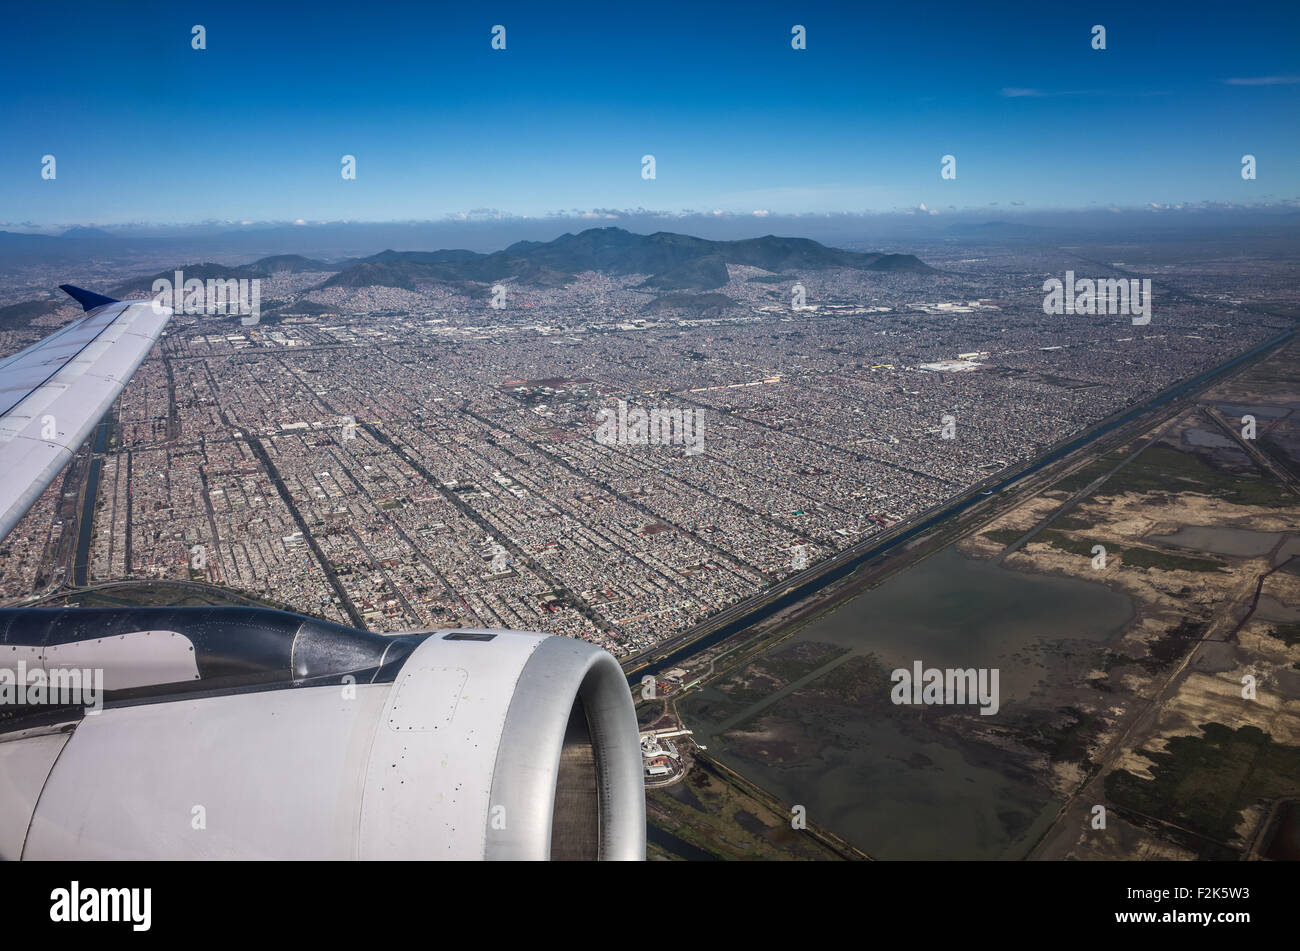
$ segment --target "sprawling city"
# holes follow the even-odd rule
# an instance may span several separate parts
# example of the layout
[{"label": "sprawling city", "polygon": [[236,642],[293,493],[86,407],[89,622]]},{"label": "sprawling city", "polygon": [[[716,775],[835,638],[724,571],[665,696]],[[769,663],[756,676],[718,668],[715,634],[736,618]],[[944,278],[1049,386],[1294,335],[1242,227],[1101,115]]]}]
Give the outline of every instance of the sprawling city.
[{"label": "sprawling city", "polygon": [[[44,492],[6,547],[0,593],[16,601],[125,580],[208,583],[334,620],[385,632],[457,626],[522,628],[586,638],[620,656],[643,652],[797,571],[918,515],[1123,408],[1286,332],[1294,322],[1260,304],[1296,304],[1292,270],[1251,282],[1211,272],[1156,280],[1156,315],[1142,327],[1122,315],[1056,317],[1043,312],[1042,280],[1072,267],[1120,278],[1134,265],[1065,253],[935,249],[927,273],[727,266],[726,282],[706,292],[646,289],[648,276],[583,271],[563,288],[504,282],[504,307],[492,307],[491,288],[349,286],[360,265],[334,273],[324,264],[285,255],[214,274],[262,273],[263,315],[250,327],[242,317],[178,314],[109,419],[94,455]],[[700,442],[600,439],[601,409],[627,407],[691,411]],[[618,229],[594,229],[558,239],[575,257],[634,237]],[[33,321],[27,335],[72,316],[70,301]],[[201,280],[212,265],[175,263]],[[153,280],[121,281],[123,295]]]},{"label": "sprawling city", "polygon": [[[38,918],[168,932],[193,923],[181,895],[233,885],[219,860],[240,861],[250,887],[303,900],[331,880],[277,873],[280,862],[630,860],[689,895],[702,862],[774,862],[779,889],[806,887],[808,861],[887,901],[942,894],[954,921],[1016,899],[1103,935],[1152,922],[1242,935],[1278,910],[1276,864],[1300,859],[1300,25],[1295,9],[1272,3],[1241,17],[1164,2],[1140,9],[800,8],[533,9],[295,10],[234,0],[217,11],[114,12],[73,2],[80,30],[48,73],[38,48],[62,28],[58,9],[15,11],[3,117],[15,145],[0,160],[0,858],[47,862],[23,882]],[[138,50],[146,69],[96,69],[106,48]],[[143,860],[146,873],[114,899],[118,863]],[[355,885],[361,903],[384,899],[384,875]]]}]

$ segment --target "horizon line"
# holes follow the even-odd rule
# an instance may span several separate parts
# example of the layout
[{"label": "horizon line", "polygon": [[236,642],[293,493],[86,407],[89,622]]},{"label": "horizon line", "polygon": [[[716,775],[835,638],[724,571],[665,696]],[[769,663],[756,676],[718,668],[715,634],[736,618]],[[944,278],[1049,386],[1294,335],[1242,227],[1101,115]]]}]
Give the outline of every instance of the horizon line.
[{"label": "horizon line", "polygon": [[111,222],[88,220],[57,222],[0,222],[0,232],[37,236],[52,230],[161,229],[183,230],[222,227],[234,230],[289,227],[314,228],[329,226],[401,226],[559,222],[589,223],[591,227],[600,227],[599,222],[614,222],[641,219],[690,220],[841,219],[956,217],[990,214],[1016,216],[1051,214],[1196,212],[1209,211],[1258,211],[1300,209],[1300,196],[1269,201],[1237,202],[1210,200],[1187,202],[1074,206],[1027,206],[1020,202],[994,203],[982,206],[930,208],[924,201],[915,207],[884,210],[774,212],[764,209],[741,212],[720,209],[668,211],[645,209],[601,209],[564,211],[538,215],[507,213],[490,210],[450,213],[439,218],[399,218],[383,219],[341,218],[331,219],[279,218],[257,219],[213,218],[185,221],[124,220]]}]

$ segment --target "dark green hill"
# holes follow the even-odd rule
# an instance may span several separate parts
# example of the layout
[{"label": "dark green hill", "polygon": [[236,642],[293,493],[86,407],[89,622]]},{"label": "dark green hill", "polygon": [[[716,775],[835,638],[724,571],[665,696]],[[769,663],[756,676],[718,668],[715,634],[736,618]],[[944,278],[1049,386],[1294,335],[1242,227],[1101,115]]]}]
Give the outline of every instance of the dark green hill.
[{"label": "dark green hill", "polygon": [[736,306],[736,302],[724,294],[713,292],[697,294],[675,292],[655,299],[643,308],[644,313],[659,313],[667,311],[688,312],[704,316],[721,316]]},{"label": "dark green hill", "polygon": [[775,271],[845,268],[881,272],[937,273],[912,255],[851,252],[827,247],[809,239],[772,236],[735,241],[716,241],[664,232],[641,236],[613,226],[563,235],[549,242],[521,241],[500,252],[481,254],[464,250],[425,252],[401,252],[389,250],[346,266],[321,286],[359,287],[377,285],[412,289],[420,283],[497,282],[508,280],[544,286],[561,286],[583,271],[597,271],[615,275],[648,274],[643,286],[659,289],[706,290],[727,284],[727,264],[744,265]]},{"label": "dark green hill", "polygon": [[730,281],[725,259],[717,254],[704,257],[686,261],[648,279],[641,286],[649,288],[705,290],[724,286]]},{"label": "dark green hill", "polygon": [[181,270],[185,281],[196,279],[205,282],[210,279],[250,279],[264,277],[266,273],[249,266],[230,266],[213,263],[202,263],[182,266],[147,277],[126,282],[107,292],[110,296],[120,299],[152,295],[154,281],[161,279],[175,281],[175,270]]},{"label": "dark green hill", "polygon": [[51,300],[30,301],[14,304],[0,308],[0,329],[7,330],[18,330],[29,326],[32,320],[52,313],[60,307],[65,301],[55,299]]},{"label": "dark green hill", "polygon": [[294,254],[283,254],[263,258],[245,266],[249,271],[256,271],[265,275],[282,272],[298,273],[303,272],[337,272],[341,266],[331,265],[321,261]]}]

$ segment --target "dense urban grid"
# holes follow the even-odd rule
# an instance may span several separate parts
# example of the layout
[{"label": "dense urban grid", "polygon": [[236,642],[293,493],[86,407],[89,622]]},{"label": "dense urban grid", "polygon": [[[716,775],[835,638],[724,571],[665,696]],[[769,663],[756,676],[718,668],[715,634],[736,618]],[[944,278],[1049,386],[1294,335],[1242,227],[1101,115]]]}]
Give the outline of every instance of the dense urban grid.
[{"label": "dense urban grid", "polygon": [[[278,272],[263,282],[262,300],[279,302],[267,320],[245,327],[238,319],[178,314],[111,414],[109,439],[82,450],[100,460],[85,583],[131,579],[205,582],[381,632],[464,625],[530,629],[587,638],[621,655],[645,649],[804,567],[918,514],[1146,395],[1214,366],[1290,326],[1290,320],[1245,308],[1230,274],[1167,274],[1151,266],[1131,273],[1154,281],[1152,320],[1138,327],[1125,315],[1054,316],[1043,313],[1042,281],[1071,269],[1099,278],[1129,274],[1134,265],[1049,253],[934,249],[917,251],[939,274],[871,273],[846,268],[779,274],[732,264],[728,284],[709,295],[656,296],[638,276],[588,272],[561,288],[504,283],[504,308],[493,307],[488,286],[324,287],[329,272]],[[85,471],[76,467],[45,493],[5,544],[0,597],[19,604],[73,582],[54,554],[71,524],[57,514]],[[662,440],[598,439],[602,408],[632,418],[637,409],[693,413],[700,452],[666,429]],[[73,314],[66,307],[3,336],[6,353]]]}]

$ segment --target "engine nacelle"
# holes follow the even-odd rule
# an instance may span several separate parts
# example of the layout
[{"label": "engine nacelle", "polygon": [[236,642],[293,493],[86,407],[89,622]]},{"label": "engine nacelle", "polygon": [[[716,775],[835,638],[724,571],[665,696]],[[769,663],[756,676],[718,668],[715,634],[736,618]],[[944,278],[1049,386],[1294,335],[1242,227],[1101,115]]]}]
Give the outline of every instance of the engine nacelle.
[{"label": "engine nacelle", "polygon": [[615,658],[595,646],[569,638],[505,630],[444,630],[388,637],[272,610],[236,608],[0,610],[0,693],[8,671],[41,669],[48,681],[71,670],[102,671],[106,702],[98,713],[76,705],[0,706],[0,859],[645,859],[645,803],[636,714],[627,683]]}]

